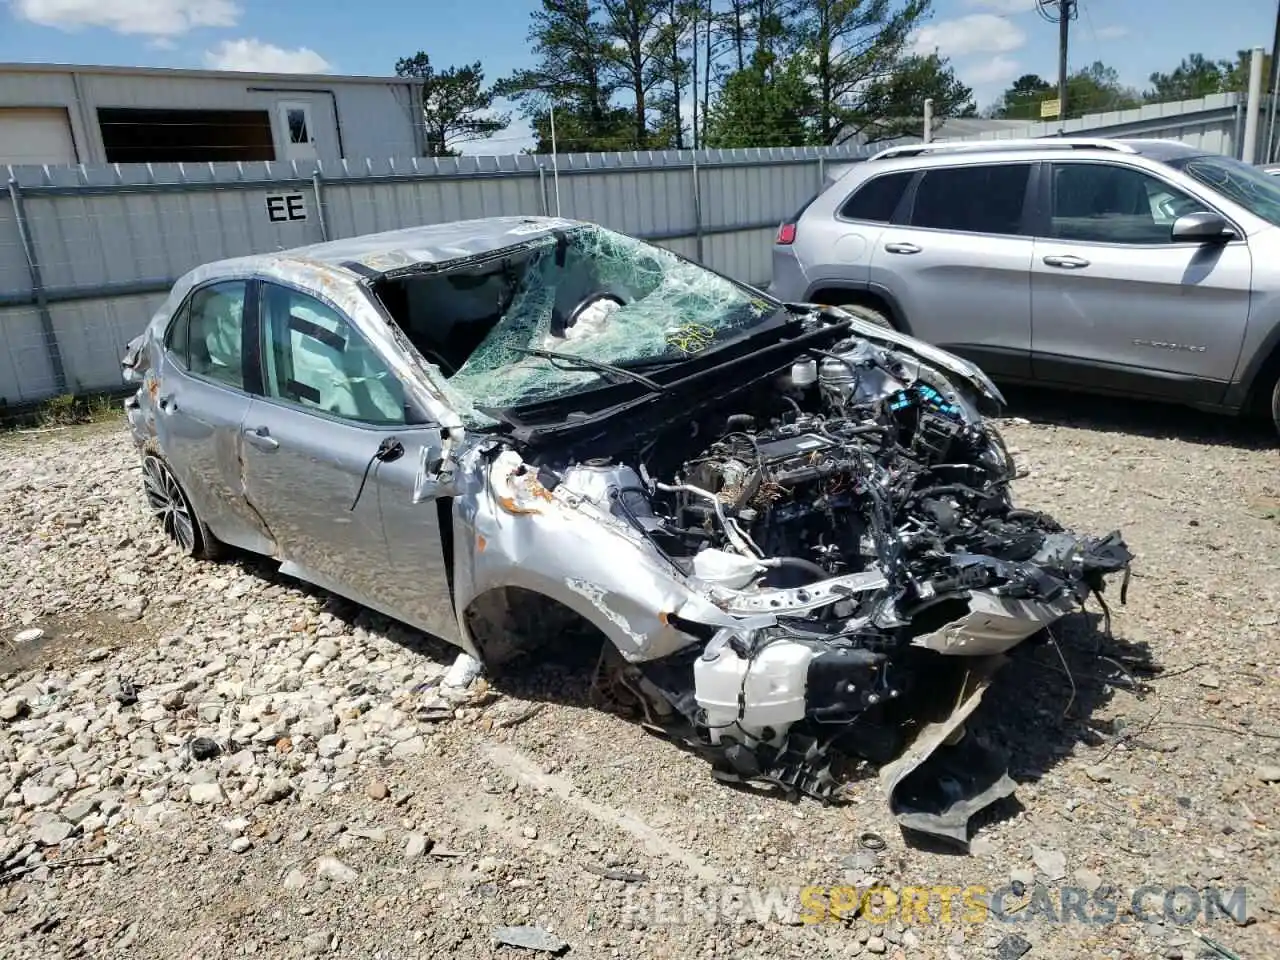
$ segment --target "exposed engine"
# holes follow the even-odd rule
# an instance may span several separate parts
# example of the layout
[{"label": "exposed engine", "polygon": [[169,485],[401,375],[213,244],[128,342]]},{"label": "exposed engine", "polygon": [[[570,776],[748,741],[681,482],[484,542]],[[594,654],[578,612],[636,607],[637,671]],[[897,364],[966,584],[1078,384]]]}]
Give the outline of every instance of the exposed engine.
[{"label": "exposed engine", "polygon": [[[1008,486],[1015,468],[997,432],[977,412],[975,395],[911,355],[858,338],[804,356],[754,397],[748,410],[695,417],[684,424],[693,436],[684,439],[676,428],[630,457],[586,463],[566,472],[566,487],[603,503],[637,530],[683,575],[703,585],[720,608],[744,618],[739,626],[710,631],[682,654],[639,665],[642,672],[689,724],[689,739],[712,753],[721,777],[765,781],[825,799],[838,791],[837,754],[883,762],[900,753],[912,724],[903,703],[941,679],[958,660],[1002,654],[1102,591],[1104,573],[1126,571],[1131,557],[1118,533],[1096,540],[1065,532],[1051,517],[1013,507]],[[919,828],[957,837],[956,820],[943,802],[933,813],[913,811]],[[981,758],[969,757],[961,765],[981,766]]]}]

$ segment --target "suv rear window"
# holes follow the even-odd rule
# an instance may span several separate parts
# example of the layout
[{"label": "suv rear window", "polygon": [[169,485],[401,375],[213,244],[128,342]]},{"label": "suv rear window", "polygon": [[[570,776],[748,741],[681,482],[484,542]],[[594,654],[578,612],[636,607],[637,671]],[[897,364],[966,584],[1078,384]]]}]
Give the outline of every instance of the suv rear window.
[{"label": "suv rear window", "polygon": [[912,226],[959,231],[994,234],[1018,234],[1022,232],[1022,212],[1031,165],[1023,163],[971,166],[926,170],[917,188],[910,220]]},{"label": "suv rear window", "polygon": [[889,222],[914,174],[914,170],[877,176],[866,182],[849,197],[839,211],[839,216],[848,219],[876,222]]}]

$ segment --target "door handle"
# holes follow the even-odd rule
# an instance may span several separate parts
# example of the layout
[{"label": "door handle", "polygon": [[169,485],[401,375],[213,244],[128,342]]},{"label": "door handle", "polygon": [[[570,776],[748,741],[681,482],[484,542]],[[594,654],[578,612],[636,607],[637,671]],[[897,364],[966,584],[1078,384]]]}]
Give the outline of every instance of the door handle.
[{"label": "door handle", "polygon": [[262,449],[271,450],[277,449],[280,446],[279,441],[269,435],[268,430],[264,425],[256,428],[248,427],[244,428],[243,433],[247,441],[251,444]]},{"label": "door handle", "polygon": [[922,248],[915,244],[907,242],[891,242],[885,244],[884,248],[887,252],[895,254],[913,254],[921,252]]},{"label": "door handle", "polygon": [[177,404],[172,395],[165,395],[158,398],[157,404],[160,411],[167,414],[174,413],[177,409]]},{"label": "door handle", "polygon": [[1066,269],[1081,269],[1089,266],[1089,261],[1073,255],[1062,255],[1060,256],[1044,256],[1043,261],[1046,265]]}]

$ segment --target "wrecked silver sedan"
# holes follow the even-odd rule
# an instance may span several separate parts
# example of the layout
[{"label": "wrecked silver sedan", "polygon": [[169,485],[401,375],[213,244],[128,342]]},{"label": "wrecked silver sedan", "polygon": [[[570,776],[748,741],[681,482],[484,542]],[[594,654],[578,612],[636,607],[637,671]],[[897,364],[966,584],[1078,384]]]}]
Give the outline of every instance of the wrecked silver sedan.
[{"label": "wrecked silver sedan", "polygon": [[1082,537],[1010,502],[1011,459],[983,412],[1004,402],[982,371],[957,357],[834,308],[781,303],[665,250],[587,223],[545,218],[503,218],[430,226],[211,264],[186,275],[124,358],[125,378],[139,387],[126,403],[151,509],[184,552],[210,558],[225,544],[279,559],[281,570],[451,641],[489,669],[563,638],[568,616],[599,630],[625,684],[653,724],[709,757],[720,778],[771,783],[824,800],[839,797],[848,762],[879,765],[903,827],[963,841],[969,815],[1012,789],[1012,781],[963,725],[1003,654],[1075,610],[1131,559],[1120,536]]}]

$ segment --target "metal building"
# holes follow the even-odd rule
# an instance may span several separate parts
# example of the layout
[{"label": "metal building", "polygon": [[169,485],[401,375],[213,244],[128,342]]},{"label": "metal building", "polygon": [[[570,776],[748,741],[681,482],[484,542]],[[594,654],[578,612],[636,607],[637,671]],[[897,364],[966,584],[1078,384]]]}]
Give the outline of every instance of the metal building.
[{"label": "metal building", "polygon": [[422,156],[424,145],[418,81],[398,78],[253,73],[147,68],[0,63],[0,164],[79,164],[280,160],[324,160]]}]

